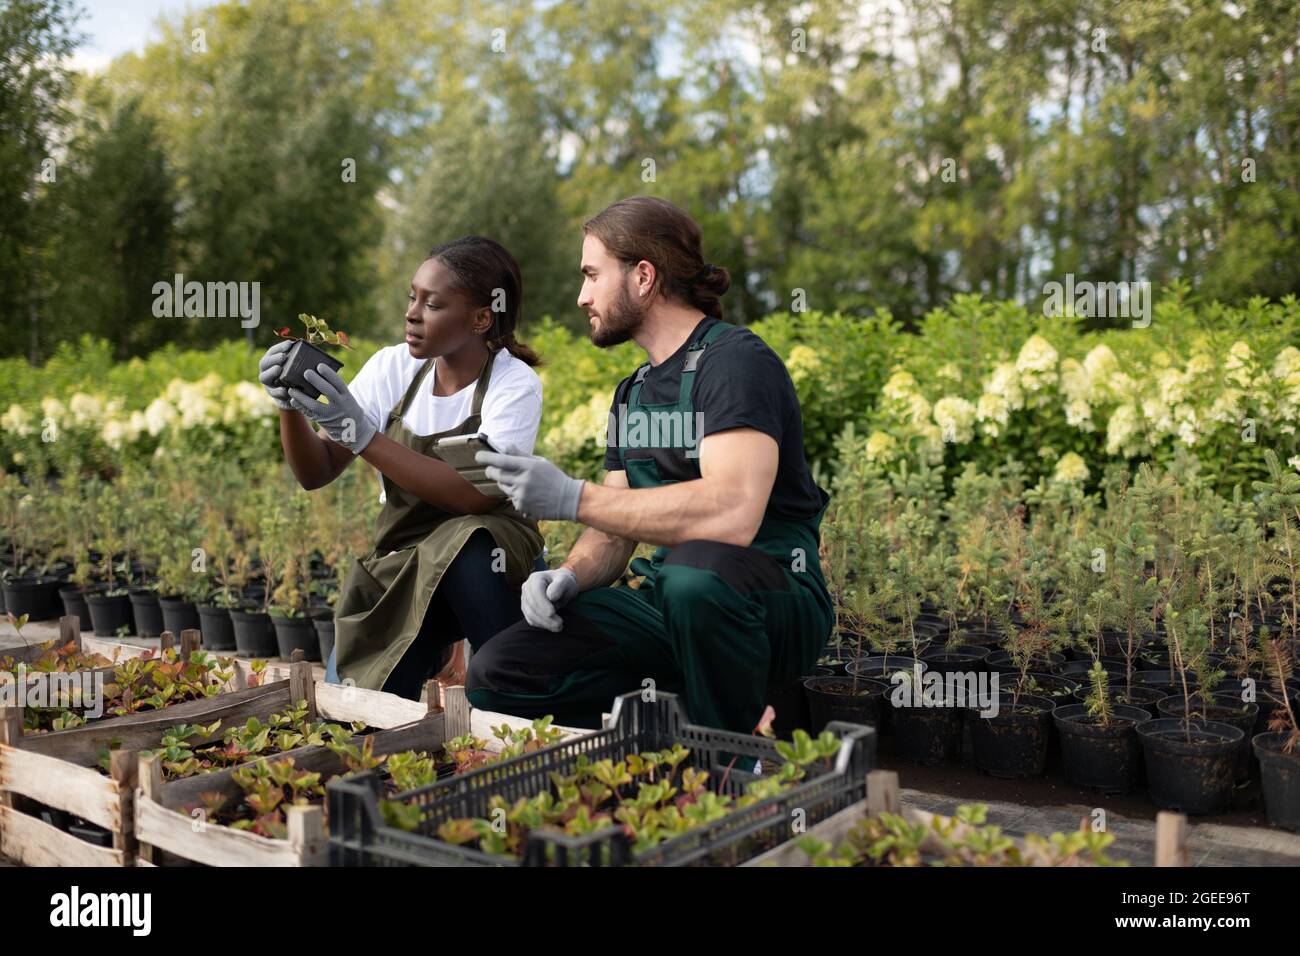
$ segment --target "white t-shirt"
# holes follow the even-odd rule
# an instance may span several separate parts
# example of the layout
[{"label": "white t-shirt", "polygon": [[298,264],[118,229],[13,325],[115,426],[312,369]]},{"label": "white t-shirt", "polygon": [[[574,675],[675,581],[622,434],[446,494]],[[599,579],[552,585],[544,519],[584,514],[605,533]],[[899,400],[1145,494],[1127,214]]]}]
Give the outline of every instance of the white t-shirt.
[{"label": "white t-shirt", "polygon": [[[524,454],[531,454],[535,444],[542,411],[542,386],[540,378],[530,366],[502,349],[495,355],[490,382],[482,403],[480,431],[498,448],[509,446]],[[349,384],[350,390],[377,429],[384,430],[389,412],[397,406],[425,360],[411,357],[405,343],[380,349],[370,358]],[[425,436],[457,427],[470,415],[477,379],[450,396],[432,395],[436,376],[436,364],[425,377],[402,420],[416,436]]]}]

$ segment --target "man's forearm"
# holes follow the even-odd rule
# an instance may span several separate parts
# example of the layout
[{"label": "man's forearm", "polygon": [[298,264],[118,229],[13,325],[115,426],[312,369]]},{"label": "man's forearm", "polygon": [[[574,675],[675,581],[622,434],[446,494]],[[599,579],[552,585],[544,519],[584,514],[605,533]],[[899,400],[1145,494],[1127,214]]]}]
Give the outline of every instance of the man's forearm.
[{"label": "man's forearm", "polygon": [[702,539],[748,546],[757,532],[757,524],[753,523],[752,510],[744,508],[739,488],[723,488],[725,483],[701,478],[652,488],[634,489],[587,483],[583,488],[578,511],[578,520],[589,527],[619,538],[671,547],[690,539]]},{"label": "man's forearm", "polygon": [[603,587],[612,583],[624,572],[637,543],[591,528],[586,528],[561,566],[573,571],[581,590]]}]

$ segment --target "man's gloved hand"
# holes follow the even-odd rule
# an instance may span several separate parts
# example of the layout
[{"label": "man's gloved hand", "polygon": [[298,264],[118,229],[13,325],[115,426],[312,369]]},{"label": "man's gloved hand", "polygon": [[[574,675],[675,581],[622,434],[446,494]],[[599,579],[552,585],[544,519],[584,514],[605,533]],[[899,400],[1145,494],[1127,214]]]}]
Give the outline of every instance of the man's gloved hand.
[{"label": "man's gloved hand", "polygon": [[268,394],[279,408],[285,410],[293,410],[288,392],[288,388],[277,384],[284,363],[287,359],[287,354],[293,343],[287,340],[282,340],[268,349],[259,363],[259,379]]},{"label": "man's gloved hand", "polygon": [[521,596],[521,607],[525,618],[530,625],[556,632],[562,631],[563,623],[557,611],[575,597],[579,592],[579,587],[575,574],[567,568],[533,572],[524,583]]},{"label": "man's gloved hand", "polygon": [[572,478],[555,465],[540,456],[521,455],[480,451],[475,457],[478,463],[486,466],[485,475],[497,484],[520,513],[535,519],[576,521],[583,480]]},{"label": "man's gloved hand", "polygon": [[329,400],[327,404],[312,398],[293,387],[288,390],[293,407],[320,425],[329,438],[346,447],[355,454],[360,454],[373,438],[377,430],[337,372],[322,362],[315,370],[306,370],[303,378],[320,391],[322,397]]}]

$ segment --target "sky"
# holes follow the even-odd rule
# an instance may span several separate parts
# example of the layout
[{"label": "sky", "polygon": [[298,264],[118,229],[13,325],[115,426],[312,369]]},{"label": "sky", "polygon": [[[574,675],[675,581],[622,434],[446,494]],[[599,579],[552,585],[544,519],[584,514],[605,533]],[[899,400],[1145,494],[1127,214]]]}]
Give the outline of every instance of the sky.
[{"label": "sky", "polygon": [[161,13],[173,14],[204,5],[196,0],[79,0],[83,15],[77,29],[87,38],[72,58],[74,68],[85,70],[101,70],[116,56],[132,50],[141,51],[149,39],[157,35],[153,25]]}]

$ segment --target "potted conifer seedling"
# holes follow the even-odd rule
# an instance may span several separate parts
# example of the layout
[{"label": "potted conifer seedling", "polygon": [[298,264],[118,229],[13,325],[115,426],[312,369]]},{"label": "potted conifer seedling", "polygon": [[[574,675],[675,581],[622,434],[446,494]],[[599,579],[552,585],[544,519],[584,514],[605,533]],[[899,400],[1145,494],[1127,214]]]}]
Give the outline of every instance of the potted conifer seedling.
[{"label": "potted conifer seedling", "polygon": [[1282,640],[1275,639],[1267,642],[1266,665],[1271,682],[1271,691],[1278,704],[1268,724],[1268,731],[1253,737],[1253,749],[1260,763],[1263,795],[1269,821],[1274,825],[1300,832],[1300,728],[1297,721],[1297,704],[1300,694],[1289,682],[1293,669],[1291,657]]},{"label": "potted conifer seedling", "polygon": [[283,338],[291,339],[294,343],[286,353],[278,381],[281,386],[297,389],[313,398],[318,398],[321,393],[303,378],[306,370],[314,370],[323,362],[336,372],[343,367],[343,363],[324,352],[318,345],[327,344],[351,348],[348,336],[345,332],[331,330],[327,322],[305,313],[300,313],[298,317],[306,329],[305,338],[290,336],[288,326],[277,330],[277,335]]}]

